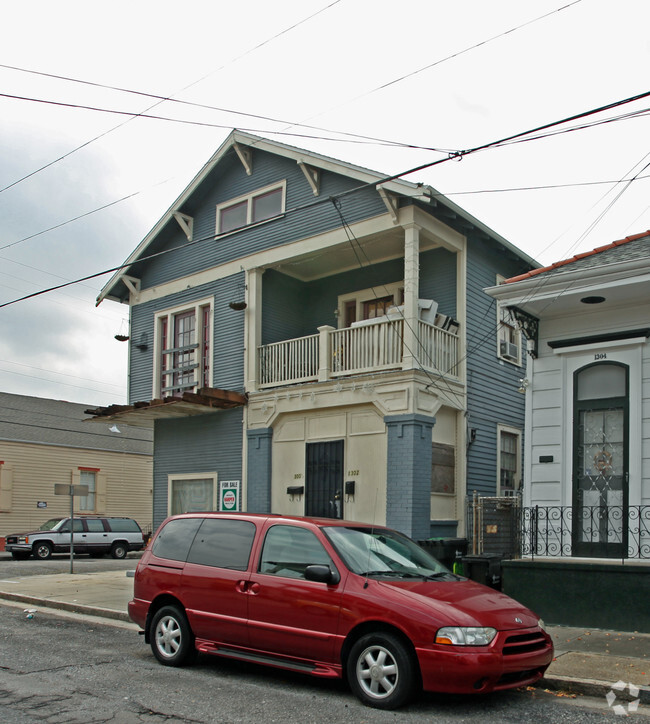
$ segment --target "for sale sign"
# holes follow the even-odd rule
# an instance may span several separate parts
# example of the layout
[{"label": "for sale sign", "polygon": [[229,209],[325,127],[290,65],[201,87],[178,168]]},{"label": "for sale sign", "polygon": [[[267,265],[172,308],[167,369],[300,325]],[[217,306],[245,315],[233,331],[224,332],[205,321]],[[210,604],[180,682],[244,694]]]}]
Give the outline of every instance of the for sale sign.
[{"label": "for sale sign", "polygon": [[219,481],[219,512],[231,512],[240,510],[240,481]]}]

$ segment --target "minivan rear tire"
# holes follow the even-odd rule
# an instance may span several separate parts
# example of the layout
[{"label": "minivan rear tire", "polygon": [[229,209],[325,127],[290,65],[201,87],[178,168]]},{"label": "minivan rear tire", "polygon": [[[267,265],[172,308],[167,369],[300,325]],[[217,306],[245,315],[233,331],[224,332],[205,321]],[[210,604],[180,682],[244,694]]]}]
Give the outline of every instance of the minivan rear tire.
[{"label": "minivan rear tire", "polygon": [[167,666],[181,666],[191,663],[196,656],[195,639],[185,614],[179,607],[172,605],[162,607],[156,612],[151,623],[150,633],[150,643],[154,656],[163,664]]}]

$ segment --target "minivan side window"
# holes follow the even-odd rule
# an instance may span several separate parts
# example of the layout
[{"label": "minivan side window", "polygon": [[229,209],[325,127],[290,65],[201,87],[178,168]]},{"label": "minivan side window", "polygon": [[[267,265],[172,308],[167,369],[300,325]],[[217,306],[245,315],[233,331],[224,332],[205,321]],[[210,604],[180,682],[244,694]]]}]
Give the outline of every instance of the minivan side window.
[{"label": "minivan side window", "polygon": [[266,535],[258,572],[268,574],[292,578],[305,579],[304,572],[307,565],[318,564],[327,565],[334,571],[333,562],[320,542],[311,530],[294,526],[277,525],[270,528]]},{"label": "minivan side window", "polygon": [[152,548],[152,552],[155,556],[172,560],[182,561],[186,561],[189,550],[195,535],[202,521],[202,518],[189,518],[185,519],[175,519],[168,522],[157,535]]},{"label": "minivan side window", "polygon": [[187,559],[187,563],[192,563],[244,571],[248,568],[248,563],[255,535],[255,525],[248,521],[205,518],[196,534]]}]

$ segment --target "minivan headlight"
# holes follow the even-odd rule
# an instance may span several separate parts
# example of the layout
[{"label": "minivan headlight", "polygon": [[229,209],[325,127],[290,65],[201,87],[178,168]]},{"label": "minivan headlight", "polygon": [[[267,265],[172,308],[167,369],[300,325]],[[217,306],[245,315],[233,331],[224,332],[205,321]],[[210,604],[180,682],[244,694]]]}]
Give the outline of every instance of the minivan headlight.
[{"label": "minivan headlight", "polygon": [[537,622],[537,624],[541,629],[545,631],[545,625],[544,621],[540,618]]},{"label": "minivan headlight", "polygon": [[489,645],[496,635],[496,629],[488,627],[444,627],[438,630],[435,639],[435,643],[449,645],[474,646],[485,646]]}]

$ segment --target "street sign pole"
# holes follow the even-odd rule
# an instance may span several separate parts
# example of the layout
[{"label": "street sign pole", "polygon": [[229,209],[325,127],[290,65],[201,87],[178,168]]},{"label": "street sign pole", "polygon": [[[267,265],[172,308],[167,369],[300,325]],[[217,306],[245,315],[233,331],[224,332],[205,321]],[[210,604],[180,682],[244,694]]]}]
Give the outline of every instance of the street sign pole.
[{"label": "street sign pole", "polygon": [[70,573],[74,574],[74,496],[86,496],[89,491],[88,485],[77,485],[55,484],[55,495],[70,495]]}]

